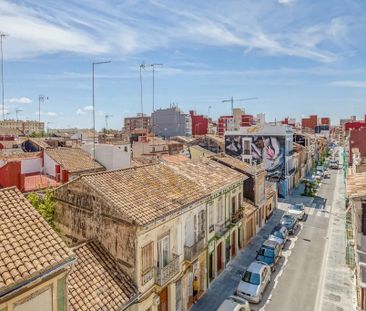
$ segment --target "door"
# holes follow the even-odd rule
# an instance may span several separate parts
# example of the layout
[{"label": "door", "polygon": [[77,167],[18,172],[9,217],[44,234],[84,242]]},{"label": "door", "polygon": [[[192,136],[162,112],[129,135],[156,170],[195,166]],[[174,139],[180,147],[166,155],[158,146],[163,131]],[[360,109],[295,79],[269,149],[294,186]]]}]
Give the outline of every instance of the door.
[{"label": "door", "polygon": [[158,241],[158,266],[160,269],[166,266],[169,262],[169,236],[167,236]]},{"label": "door", "polygon": [[231,257],[233,258],[236,254],[236,236],[235,231],[232,232],[231,247]]},{"label": "door", "polygon": [[222,242],[218,244],[217,249],[217,272],[220,272],[222,269]]},{"label": "door", "polygon": [[168,311],[168,290],[166,286],[160,293],[159,297],[160,299],[160,303],[158,307],[158,311]]},{"label": "door", "polygon": [[229,235],[226,240],[225,243],[225,266],[227,265],[230,260],[231,247],[230,242],[230,235]]},{"label": "door", "polygon": [[209,259],[209,266],[208,264],[209,270],[209,276],[208,274],[210,283],[213,280],[214,276],[214,252],[211,252],[209,255],[208,261]]}]

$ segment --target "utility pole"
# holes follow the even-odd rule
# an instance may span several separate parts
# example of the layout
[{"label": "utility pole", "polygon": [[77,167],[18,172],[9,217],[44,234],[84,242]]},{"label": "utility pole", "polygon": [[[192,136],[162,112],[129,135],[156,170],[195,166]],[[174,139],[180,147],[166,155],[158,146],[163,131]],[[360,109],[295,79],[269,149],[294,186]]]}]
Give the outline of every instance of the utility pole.
[{"label": "utility pole", "polygon": [[5,111],[4,94],[5,94],[4,87],[4,69],[3,52],[3,40],[7,35],[4,33],[0,32],[0,41],[1,59],[1,75],[2,93],[2,117],[4,121],[5,119]]},{"label": "utility pole", "polygon": [[227,102],[231,103],[231,113],[233,116],[234,102],[239,102],[246,101],[255,100],[259,99],[256,97],[248,98],[238,99],[234,99],[233,96],[229,99],[223,100],[222,99],[222,103],[229,103]]},{"label": "utility pole", "polygon": [[111,61],[104,61],[100,62],[93,62],[92,65],[92,97],[93,115],[93,160],[95,160],[95,133],[96,129],[95,122],[95,66],[97,65],[111,63]]},{"label": "utility pole", "polygon": [[155,148],[154,142],[155,138],[155,134],[154,127],[155,123],[154,120],[155,114],[154,116],[155,108],[155,77],[155,66],[163,66],[163,64],[155,63],[149,65],[152,67],[152,75],[153,81],[152,88],[152,111],[151,126],[154,137],[153,135],[153,148]]},{"label": "utility pole", "polygon": [[46,100],[50,99],[46,96],[44,95],[39,95],[38,116],[39,116],[38,119],[39,124],[38,125],[40,133],[41,131],[41,107],[40,109],[41,105],[41,101],[44,105],[45,100]]}]

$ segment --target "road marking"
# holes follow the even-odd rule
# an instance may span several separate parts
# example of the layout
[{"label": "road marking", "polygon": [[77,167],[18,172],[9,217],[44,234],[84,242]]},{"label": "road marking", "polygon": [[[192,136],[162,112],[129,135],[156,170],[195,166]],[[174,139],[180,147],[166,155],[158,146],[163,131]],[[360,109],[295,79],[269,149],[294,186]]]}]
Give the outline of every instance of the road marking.
[{"label": "road marking", "polygon": [[313,214],[315,210],[314,208],[311,208],[308,213],[308,215],[313,215]]},{"label": "road marking", "polygon": [[322,216],[323,214],[323,212],[322,211],[318,211],[316,215],[317,216]]},{"label": "road marking", "polygon": [[324,217],[327,218],[331,217],[330,216],[330,214],[328,213],[324,213]]}]

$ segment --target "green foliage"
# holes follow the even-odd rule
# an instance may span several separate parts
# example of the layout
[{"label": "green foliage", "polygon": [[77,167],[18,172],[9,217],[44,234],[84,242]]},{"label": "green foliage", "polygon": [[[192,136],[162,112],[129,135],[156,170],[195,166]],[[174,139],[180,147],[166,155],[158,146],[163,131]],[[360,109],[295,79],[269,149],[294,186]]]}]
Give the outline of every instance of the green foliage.
[{"label": "green foliage", "polygon": [[35,193],[31,193],[26,197],[33,206],[50,225],[54,228],[54,220],[55,206],[56,204],[53,199],[51,191],[47,191],[45,195],[42,197]]}]

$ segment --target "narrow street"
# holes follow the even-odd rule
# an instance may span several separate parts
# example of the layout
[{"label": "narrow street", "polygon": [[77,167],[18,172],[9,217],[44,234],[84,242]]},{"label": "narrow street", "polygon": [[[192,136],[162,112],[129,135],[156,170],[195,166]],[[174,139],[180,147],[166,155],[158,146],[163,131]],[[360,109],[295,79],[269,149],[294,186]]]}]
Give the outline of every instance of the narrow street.
[{"label": "narrow street", "polygon": [[204,310],[216,310],[223,300],[228,296],[234,293],[241,276],[246,267],[254,260],[256,251],[291,203],[300,202],[304,203],[307,215],[296,233],[286,245],[278,268],[272,276],[272,280],[266,290],[261,303],[251,305],[252,310],[281,311],[291,311],[295,310],[307,311],[318,310],[329,311],[333,310],[344,311],[354,310],[352,289],[353,283],[351,274],[345,263],[344,214],[344,185],[342,171],[335,171],[329,170],[329,178],[324,179],[315,198],[303,197],[300,189],[295,189],[291,196],[279,202],[279,208],[267,224],[244,250],[233,261],[214,283],[204,296],[192,309],[193,311]]}]

